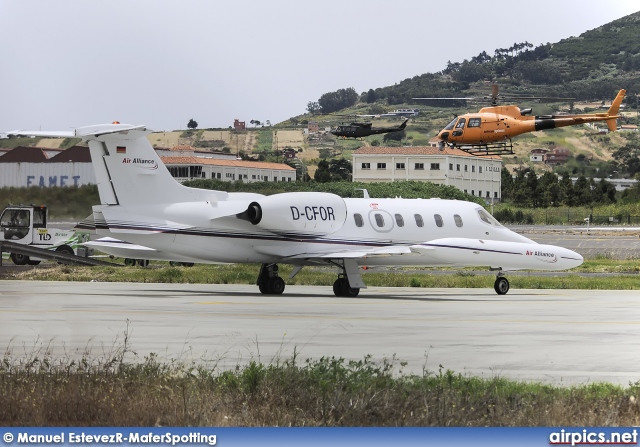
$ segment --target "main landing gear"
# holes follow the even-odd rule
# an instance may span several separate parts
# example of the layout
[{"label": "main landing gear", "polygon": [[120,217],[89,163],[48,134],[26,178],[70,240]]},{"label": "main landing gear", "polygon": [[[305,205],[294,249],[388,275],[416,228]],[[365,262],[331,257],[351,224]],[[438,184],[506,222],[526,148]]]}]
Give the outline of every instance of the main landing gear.
[{"label": "main landing gear", "polygon": [[494,289],[498,295],[504,295],[508,292],[510,287],[509,282],[502,272],[501,271],[496,275],[496,279],[494,283]]},{"label": "main landing gear", "polygon": [[344,273],[339,275],[333,285],[333,289],[335,296],[342,297],[356,297],[359,293],[361,288],[352,288],[349,283],[347,276]]},{"label": "main landing gear", "polygon": [[278,276],[278,264],[262,264],[260,270],[257,282],[259,289],[262,294],[266,294],[279,295],[283,293],[285,288],[285,283],[283,279]]}]

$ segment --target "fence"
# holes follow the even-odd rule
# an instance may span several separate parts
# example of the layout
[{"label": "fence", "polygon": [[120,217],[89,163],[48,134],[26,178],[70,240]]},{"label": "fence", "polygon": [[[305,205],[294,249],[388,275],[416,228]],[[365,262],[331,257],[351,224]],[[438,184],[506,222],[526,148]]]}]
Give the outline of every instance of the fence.
[{"label": "fence", "polygon": [[494,217],[503,223],[522,224],[567,225],[597,225],[609,225],[616,226],[620,225],[635,226],[640,226],[640,215],[633,215],[626,213],[620,213],[609,215],[593,214],[590,209],[580,208],[566,208],[529,209],[515,209],[507,208],[496,210]]}]

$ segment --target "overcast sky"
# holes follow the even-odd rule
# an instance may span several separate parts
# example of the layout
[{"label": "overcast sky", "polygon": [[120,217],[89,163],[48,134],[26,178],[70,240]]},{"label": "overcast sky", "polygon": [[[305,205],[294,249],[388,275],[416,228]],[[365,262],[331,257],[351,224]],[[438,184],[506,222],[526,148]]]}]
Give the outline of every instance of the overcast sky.
[{"label": "overcast sky", "polygon": [[412,76],[445,69],[447,61],[457,62],[525,40],[536,45],[574,36],[639,10],[638,0],[544,0],[503,2],[419,0],[390,1],[376,0],[325,0],[313,2],[289,0],[217,1],[192,0],[26,1],[0,0],[0,131],[20,129],[62,130],[117,120],[124,123],[145,124],[155,130],[183,129],[192,117],[203,127],[229,127],[235,118],[276,123],[304,112],[309,101],[316,101],[324,93],[353,86],[358,92],[394,84]]}]

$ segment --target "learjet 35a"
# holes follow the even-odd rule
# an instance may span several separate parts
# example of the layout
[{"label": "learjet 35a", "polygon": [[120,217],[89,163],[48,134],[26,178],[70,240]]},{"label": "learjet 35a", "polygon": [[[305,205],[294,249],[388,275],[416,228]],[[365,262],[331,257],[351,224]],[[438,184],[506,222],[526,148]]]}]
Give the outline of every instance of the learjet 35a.
[{"label": "learjet 35a", "polygon": [[251,193],[232,193],[185,187],[173,178],[145,136],[151,132],[144,126],[108,124],[81,128],[68,132],[13,132],[11,134],[77,137],[88,142],[102,204],[92,207],[98,234],[112,237],[198,262],[245,263],[261,263],[257,284],[262,294],[282,294],[286,284],[278,274],[278,264],[293,265],[292,278],[306,265],[334,265],[340,272],[332,288],[336,296],[355,297],[365,285],[360,274],[360,266],[484,266],[496,271],[495,291],[504,295],[509,289],[509,282],[504,276],[505,271],[524,269],[545,270],[563,270],[579,266],[583,261],[582,256],[566,248],[539,244],[504,227],[478,204],[464,201],[431,199],[402,199],[342,198],[334,194],[317,192],[282,193],[269,196]]}]

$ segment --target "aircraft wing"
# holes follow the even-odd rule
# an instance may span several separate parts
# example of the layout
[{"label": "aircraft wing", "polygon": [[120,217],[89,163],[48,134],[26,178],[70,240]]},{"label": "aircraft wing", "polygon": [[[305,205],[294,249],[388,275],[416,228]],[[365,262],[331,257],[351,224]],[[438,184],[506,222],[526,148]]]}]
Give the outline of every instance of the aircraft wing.
[{"label": "aircraft wing", "polygon": [[369,249],[345,250],[327,253],[306,253],[293,256],[289,259],[316,259],[320,260],[333,259],[350,259],[374,257],[410,254],[415,253],[408,246],[390,246],[389,247],[373,248]]}]

